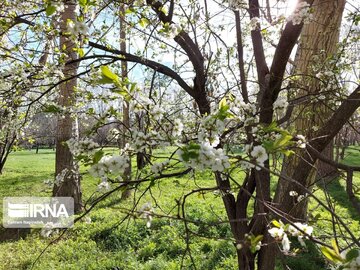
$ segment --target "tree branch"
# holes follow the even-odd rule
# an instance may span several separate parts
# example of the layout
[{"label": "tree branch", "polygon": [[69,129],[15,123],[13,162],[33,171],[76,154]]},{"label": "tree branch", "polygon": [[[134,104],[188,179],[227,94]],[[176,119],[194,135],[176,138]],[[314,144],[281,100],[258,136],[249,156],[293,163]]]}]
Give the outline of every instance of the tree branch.
[{"label": "tree branch", "polygon": [[170,68],[164,65],[154,61],[124,52],[116,49],[112,49],[100,44],[89,41],[89,46],[98,49],[118,55],[119,56],[109,55],[96,55],[84,57],[78,60],[83,60],[90,59],[98,57],[105,57],[119,60],[124,61],[132,62],[142,64],[153,69],[158,72],[168,76],[176,81],[190,96],[195,97],[195,93],[193,89],[182,79],[180,75]]}]

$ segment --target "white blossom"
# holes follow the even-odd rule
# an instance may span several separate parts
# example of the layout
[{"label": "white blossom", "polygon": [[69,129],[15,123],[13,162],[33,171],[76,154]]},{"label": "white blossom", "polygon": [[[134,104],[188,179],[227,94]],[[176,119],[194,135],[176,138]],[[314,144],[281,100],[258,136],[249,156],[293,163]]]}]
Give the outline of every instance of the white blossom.
[{"label": "white blossom", "polygon": [[169,33],[168,33],[170,38],[175,38],[182,30],[181,26],[177,24],[173,23],[171,25],[170,23],[169,29]]},{"label": "white blossom", "polygon": [[290,243],[291,243],[288,238],[288,234],[289,234],[294,237],[298,237],[298,239],[301,245],[306,245],[302,238],[306,238],[311,235],[313,231],[313,227],[309,226],[309,225],[297,222],[292,225],[284,226],[284,224],[280,222],[280,223],[279,227],[274,227],[268,230],[268,232],[275,240],[280,241],[281,241],[283,251],[287,253],[290,249]]},{"label": "white blossom", "polygon": [[274,238],[278,240],[281,240],[283,237],[285,233],[283,228],[280,228],[274,227],[268,230],[268,231],[270,235]]},{"label": "white blossom", "polygon": [[298,140],[297,141],[296,143],[297,147],[302,148],[306,148],[306,140],[304,136],[302,135],[297,135],[294,137]]},{"label": "white blossom", "polygon": [[299,195],[297,199],[297,203],[298,202],[302,201],[305,197],[304,195]]},{"label": "white blossom", "polygon": [[250,28],[252,31],[257,30],[261,29],[260,28],[260,21],[259,17],[253,17],[250,21]]},{"label": "white blossom", "polygon": [[301,24],[302,22],[307,23],[311,20],[313,16],[312,17],[310,6],[306,1],[299,2],[295,10],[291,16],[289,16],[287,20],[290,21],[295,25]]},{"label": "white blossom", "polygon": [[268,156],[264,147],[260,145],[256,145],[258,146],[254,146],[254,147],[250,154],[253,158],[255,158],[257,163],[262,166],[263,166],[264,162],[268,159]]},{"label": "white blossom", "polygon": [[279,109],[285,109],[288,105],[287,98],[283,96],[278,96],[277,100],[273,103],[273,106],[274,110]]},{"label": "white blossom", "polygon": [[152,172],[156,175],[157,175],[169,164],[169,160],[166,160],[166,161],[154,163],[151,167],[151,172]]},{"label": "white blossom", "polygon": [[[200,144],[200,148],[198,151],[198,158],[190,159],[187,163],[188,166],[192,168],[197,169],[201,171],[209,168],[213,171],[217,171],[221,172],[230,167],[229,159],[221,148],[217,149],[213,147],[207,142]],[[184,152],[182,150],[178,150],[177,154],[178,154],[181,160],[185,162],[183,159]]]},{"label": "white blossom", "polygon": [[98,191],[106,191],[110,190],[110,185],[106,178],[107,177],[103,177],[101,182],[97,187]]},{"label": "white blossom", "polygon": [[152,218],[153,208],[150,202],[146,202],[146,203],[142,205],[140,209],[138,211],[140,215],[140,217],[146,220],[147,220],[146,225],[149,229],[151,226]]},{"label": "white blossom", "polygon": [[283,250],[284,252],[288,252],[290,249],[290,243],[291,243],[288,238],[287,234],[284,234],[284,235],[281,241]]},{"label": "white blossom", "polygon": [[242,8],[246,8],[247,6],[247,5],[246,1],[242,0],[229,0],[229,7],[234,10],[238,10]]},{"label": "white blossom", "polygon": [[90,139],[86,138],[79,140],[77,140],[73,138],[71,138],[66,142],[68,146],[70,151],[74,156],[85,155],[91,155],[95,154],[96,150],[99,146],[98,144]]},{"label": "white blossom", "polygon": [[55,7],[57,13],[60,13],[64,11],[65,7],[63,2],[58,0],[54,0],[56,1],[51,1],[51,5],[50,3],[51,6]]},{"label": "white blossom", "polygon": [[240,165],[242,169],[247,170],[251,170],[249,169],[255,168],[255,165],[247,161],[243,160],[241,162],[240,160]]},{"label": "white blossom", "polygon": [[97,177],[103,177],[106,173],[105,169],[103,165],[98,163],[99,164],[94,164],[89,170],[89,172],[92,176]]},{"label": "white blossom", "polygon": [[70,34],[74,36],[83,35],[88,35],[89,29],[85,22],[81,21],[77,21],[77,19],[75,22],[71,20],[68,20],[67,25],[67,30]]},{"label": "white blossom", "polygon": [[55,231],[54,228],[54,224],[53,222],[49,222],[45,224],[43,228],[42,228],[40,233],[42,237],[47,238],[51,236],[51,233],[52,235]]},{"label": "white blossom", "polygon": [[178,118],[174,120],[174,124],[172,132],[172,135],[175,137],[181,136],[182,132],[184,128],[184,126],[182,122],[179,118]]},{"label": "white blossom", "polygon": [[159,106],[157,105],[155,105],[152,109],[150,113],[155,120],[161,120],[165,111]]}]

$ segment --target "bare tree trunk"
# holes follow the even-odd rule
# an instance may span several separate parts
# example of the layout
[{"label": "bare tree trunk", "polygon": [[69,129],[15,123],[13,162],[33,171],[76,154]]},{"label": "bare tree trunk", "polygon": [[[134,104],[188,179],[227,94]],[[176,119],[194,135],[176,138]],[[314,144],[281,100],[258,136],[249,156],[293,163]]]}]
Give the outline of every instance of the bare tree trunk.
[{"label": "bare tree trunk", "polygon": [[[126,31],[127,29],[125,19],[125,4],[121,4],[120,7],[120,51],[127,52],[126,39]],[[128,139],[126,135],[129,133],[128,130],[130,127],[130,119],[129,102],[125,100],[123,102],[123,130],[122,147],[124,147]],[[129,160],[128,165],[124,172],[124,180],[130,183],[131,179],[131,157],[129,154]],[[127,78],[128,74],[128,70],[127,61],[121,61],[121,73],[122,79]],[[128,198],[131,194],[131,190],[127,188],[123,192],[121,197],[124,199]]]},{"label": "bare tree trunk", "polygon": [[[335,53],[339,37],[339,31],[343,12],[346,0],[335,0],[331,1],[323,0],[315,0],[313,4],[314,14],[314,19],[308,24],[304,26],[300,39],[299,46],[295,60],[295,71],[301,78],[298,84],[301,88],[298,92],[297,96],[303,96],[315,94],[320,90],[318,80],[315,76],[313,68],[317,63],[325,63],[327,59]],[[299,134],[303,134],[308,138],[313,138],[316,131],[313,127],[321,127],[327,121],[331,114],[331,112],[325,104],[321,102],[302,105],[299,109],[295,121],[295,127]],[[322,162],[318,162],[316,167],[306,180],[307,186],[313,185],[316,176],[321,177],[330,175],[336,171],[333,167]],[[295,155],[285,159],[282,170],[282,174],[286,176],[291,176],[305,154],[302,150],[298,150]],[[284,198],[287,197],[293,185],[284,179],[280,179],[280,183],[276,192],[275,203],[284,202]],[[302,220],[306,219],[307,203],[304,199],[303,202],[298,204],[296,208],[292,209],[293,216]],[[323,151],[328,158],[333,159],[333,142],[331,141]]]},{"label": "bare tree trunk", "polygon": [[[75,136],[74,129],[76,123],[72,117],[67,111],[64,116],[58,118],[57,124],[56,145],[56,161],[55,168],[56,176],[62,176],[60,182],[56,182],[53,189],[53,196],[57,196],[74,197],[74,210],[76,214],[82,210],[82,196],[80,184],[80,177],[78,165],[74,160],[72,155],[65,141],[67,141]],[[64,34],[67,30],[67,19],[76,22],[76,15],[75,11],[76,5],[76,1],[72,1],[64,0],[65,8],[61,16],[60,28],[62,33],[63,33],[60,38],[60,48],[65,50],[62,52],[67,55],[67,60],[73,60],[77,59],[77,53],[73,50],[76,46],[73,40]],[[78,64],[74,63],[75,64],[65,65],[63,69],[64,76],[68,78],[75,76],[73,78],[60,85],[58,101],[58,105],[63,106],[66,110],[72,107],[76,101],[75,92],[75,88],[77,85],[77,81],[76,77]]]}]

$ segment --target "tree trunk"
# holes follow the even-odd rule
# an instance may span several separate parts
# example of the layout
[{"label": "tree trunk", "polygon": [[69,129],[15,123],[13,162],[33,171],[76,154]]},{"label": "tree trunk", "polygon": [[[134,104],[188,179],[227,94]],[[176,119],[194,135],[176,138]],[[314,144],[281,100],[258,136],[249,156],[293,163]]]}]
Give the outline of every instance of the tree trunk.
[{"label": "tree trunk", "polygon": [[[343,12],[346,0],[336,0],[332,1],[322,0],[315,0],[313,4],[314,14],[314,19],[308,24],[304,25],[299,44],[295,60],[295,74],[301,76],[297,85],[302,89],[297,92],[297,97],[305,96],[315,94],[321,90],[318,79],[314,76],[316,72],[315,64],[324,63],[335,53],[339,37],[339,31]],[[321,127],[327,121],[331,114],[331,112],[323,101],[319,101],[300,106],[296,118],[294,121],[297,132],[304,135],[308,138],[313,138],[316,131],[315,127]],[[306,153],[299,149],[295,154],[289,158],[285,158],[282,171],[282,174],[291,177],[301,160]],[[327,176],[333,174],[335,170],[332,166],[319,161],[316,167],[309,175],[306,181],[308,187],[314,183],[316,176],[321,177]],[[280,179],[275,198],[275,203],[283,203],[291,190],[293,190],[293,185],[286,180]],[[291,210],[293,216],[302,220],[306,220],[307,202],[304,200]],[[333,142],[330,142],[323,152],[328,158],[333,159]]]},{"label": "tree trunk", "polygon": [[[126,33],[125,10],[125,4],[121,4],[120,7],[120,50],[124,52],[128,51],[127,50],[126,41]],[[128,130],[130,127],[130,119],[129,102],[125,100],[123,102],[123,130],[122,147],[124,147],[128,139],[126,135],[129,133]],[[124,181],[129,182],[131,181],[131,157],[129,154],[129,160],[128,165],[124,172]],[[121,76],[123,80],[128,77],[128,72],[127,61],[121,61]],[[123,192],[121,198],[125,199],[131,196],[131,190],[127,187]]]},{"label": "tree trunk", "polygon": [[[66,143],[70,139],[74,137],[74,129],[76,123],[70,113],[65,112],[65,115],[58,117],[57,123],[56,144],[56,158],[55,171],[57,177],[62,176],[59,182],[55,182],[53,190],[53,196],[73,197],[74,201],[74,209],[75,213],[79,213],[82,209],[82,196],[80,184],[80,177],[78,165],[74,160],[72,155]],[[68,36],[64,34],[67,30],[67,20],[71,20],[76,23],[76,15],[75,11],[76,5],[76,1],[70,1],[64,0],[65,8],[61,16],[60,28],[62,33],[60,40],[60,47],[65,55],[67,56],[66,61],[77,59],[77,53],[73,50],[76,46],[75,42]],[[63,107],[67,110],[76,103],[75,88],[77,85],[77,78],[73,78],[60,85],[58,101],[58,105]],[[66,78],[76,76],[77,72],[78,64],[74,63],[75,64],[65,65],[63,69],[63,72]]]}]

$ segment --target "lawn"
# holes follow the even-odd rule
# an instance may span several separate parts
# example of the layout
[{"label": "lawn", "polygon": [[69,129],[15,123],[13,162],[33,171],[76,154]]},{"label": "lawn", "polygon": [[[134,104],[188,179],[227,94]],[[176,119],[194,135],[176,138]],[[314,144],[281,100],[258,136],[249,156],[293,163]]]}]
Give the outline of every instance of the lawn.
[{"label": "lawn", "polygon": [[[43,250],[60,235],[55,233],[49,238],[42,238],[39,229],[33,229],[25,239],[0,243],[0,269],[8,270],[33,269],[140,269],[180,269],[182,264],[184,269],[194,269],[190,266],[193,259],[198,269],[236,269],[235,249],[231,239],[231,232],[226,222],[221,197],[215,192],[195,193],[187,198],[185,206],[186,218],[191,221],[187,225],[192,234],[190,239],[187,243],[185,223],[176,218],[179,211],[179,198],[195,189],[214,186],[214,181],[210,171],[165,179],[158,184],[142,183],[129,201],[123,202],[119,200],[121,195],[120,191],[113,194],[88,214],[89,219],[83,219],[70,229],[38,258]],[[41,149],[37,155],[34,151],[20,151],[11,154],[4,172],[0,177],[0,193],[2,198],[8,196],[49,196],[52,188],[44,184],[44,180],[53,178],[54,154],[52,150]],[[344,187],[344,180],[336,180],[316,187],[316,194],[324,201],[328,200],[356,236],[360,236],[360,219],[348,200]],[[307,250],[301,250],[297,256],[300,260],[293,259],[294,254],[284,259],[293,270],[327,269],[316,247],[309,244]],[[333,236],[333,228],[331,224],[331,216],[312,200],[309,207],[311,214],[310,222],[315,228],[315,235],[323,240],[330,241]],[[155,213],[150,229],[146,225],[146,220],[133,214],[127,219],[123,219],[138,199],[137,210],[146,202],[151,202]],[[99,181],[87,174],[85,168],[80,168],[83,175],[82,185],[84,201],[88,200],[96,191]],[[346,163],[355,164],[360,158],[360,152],[351,148],[347,153]],[[338,237],[342,246],[346,245],[348,234]],[[360,176],[356,175],[355,184],[360,185]],[[147,188],[150,192],[143,194]],[[96,196],[101,195],[97,191]]]}]

